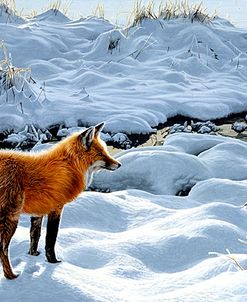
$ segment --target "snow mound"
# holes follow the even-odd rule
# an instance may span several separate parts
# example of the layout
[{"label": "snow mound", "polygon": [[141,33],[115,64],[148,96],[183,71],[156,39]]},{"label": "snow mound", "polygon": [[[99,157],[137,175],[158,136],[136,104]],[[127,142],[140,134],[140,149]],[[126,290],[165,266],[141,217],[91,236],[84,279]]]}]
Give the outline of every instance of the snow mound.
[{"label": "snow mound", "polygon": [[197,182],[212,177],[212,175],[206,165],[195,157],[187,154],[175,153],[168,152],[162,147],[147,147],[140,149],[127,151],[116,157],[122,164],[121,170],[111,173],[103,172],[96,175],[93,182],[92,187],[103,190],[109,189],[113,191],[127,189],[141,189],[145,188],[146,191],[156,194],[169,194],[174,195],[187,187],[192,187]]},{"label": "snow mound", "polygon": [[[235,180],[243,180],[247,178],[247,164],[245,160],[247,157],[247,144],[231,139],[221,137],[206,135],[200,138],[200,134],[175,134],[169,136],[164,146],[158,147],[147,147],[139,149],[133,149],[123,152],[117,156],[118,160],[122,163],[122,167],[114,173],[106,172],[101,172],[95,176],[92,188],[103,190],[109,189],[113,191],[128,189],[144,189],[150,193],[159,194],[168,194],[175,195],[182,191],[186,192],[198,182],[206,179],[215,178],[225,178]],[[232,159],[235,158],[233,166]]]},{"label": "snow mound", "polygon": [[62,13],[59,10],[55,9],[49,9],[49,10],[43,13],[36,16],[32,19],[32,21],[39,22],[50,22],[63,23],[68,22],[71,20]]},{"label": "snow mound", "polygon": [[[16,65],[30,67],[33,75],[39,86],[44,88],[49,105],[42,109],[42,114],[35,114],[35,107],[28,112],[29,120],[39,128],[43,128],[58,124],[64,124],[68,127],[95,124],[106,120],[106,131],[113,133],[152,133],[157,125],[165,122],[170,117],[181,115],[202,120],[216,119],[247,110],[246,91],[246,31],[232,26],[224,20],[218,19],[206,24],[181,19],[173,20],[143,20],[142,26],[133,26],[127,30],[116,26],[103,19],[89,18],[72,21],[59,12],[50,10],[22,24],[15,23],[7,24],[0,23],[0,31]],[[13,112],[5,103],[4,108],[5,114],[22,116],[22,112]],[[201,131],[207,132],[210,130],[204,127]],[[4,127],[0,119],[0,128]]]},{"label": "snow mound", "polygon": [[203,134],[202,138],[200,134],[190,134],[186,135],[179,133],[175,133],[177,134],[170,135],[165,139],[164,144],[165,150],[169,151],[173,151],[191,154],[194,155],[198,155],[203,152],[219,144],[227,142],[239,144],[246,147],[246,143],[240,140],[238,140],[231,138],[220,136],[215,136]]},{"label": "snow mound", "polygon": [[[237,238],[245,238],[247,224],[246,211],[236,206],[242,204],[236,194],[241,183],[231,180],[231,188],[230,201],[225,194],[220,202],[217,198],[197,199],[197,193],[190,197],[185,197],[182,203],[179,196],[174,200],[170,200],[170,196],[149,194],[143,191],[123,191],[107,194],[89,192],[82,195],[65,209],[57,244],[58,255],[63,262],[57,265],[47,264],[43,252],[38,258],[29,256],[25,253],[28,249],[28,220],[24,216],[12,243],[12,259],[15,270],[22,274],[13,284],[18,288],[18,300],[37,301],[43,300],[52,301],[94,301],[165,301],[184,301],[184,293],[187,293],[185,301],[194,301],[196,292],[197,301],[203,301],[205,293],[210,301],[221,301],[225,296],[240,295],[243,300],[247,293],[244,285],[246,273],[237,271],[236,267],[223,256],[217,257],[207,254],[211,252],[225,253],[226,248],[230,249],[243,266],[247,266],[246,247],[237,242]],[[16,301],[16,294],[11,289],[13,283],[2,278],[0,292],[4,302]],[[215,192],[219,197],[217,179],[207,185],[206,180],[200,188],[200,193],[205,193],[214,186]],[[38,298],[30,293],[30,283],[35,291],[39,292]],[[40,248],[44,248],[44,229],[41,238]],[[174,202],[179,206],[174,210]],[[56,297],[52,296],[56,289]],[[211,291],[213,283],[215,289]]]}]

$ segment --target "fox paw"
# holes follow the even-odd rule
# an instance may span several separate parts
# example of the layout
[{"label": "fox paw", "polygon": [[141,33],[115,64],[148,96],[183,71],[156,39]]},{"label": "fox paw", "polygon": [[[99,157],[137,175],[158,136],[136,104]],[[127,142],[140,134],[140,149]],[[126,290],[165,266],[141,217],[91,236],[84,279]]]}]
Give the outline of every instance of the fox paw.
[{"label": "fox paw", "polygon": [[63,261],[59,260],[55,259],[57,258],[51,258],[46,260],[50,263],[60,263]]},{"label": "fox paw", "polygon": [[20,274],[15,274],[12,272],[10,273],[4,274],[5,278],[11,280],[16,279],[19,275]]},{"label": "fox paw", "polygon": [[48,262],[51,263],[59,263],[61,262],[59,259],[58,261],[54,252],[46,252],[46,257]]},{"label": "fox paw", "polygon": [[30,250],[29,249],[28,254],[34,256],[39,256],[40,254],[40,252],[38,251],[32,251]]}]

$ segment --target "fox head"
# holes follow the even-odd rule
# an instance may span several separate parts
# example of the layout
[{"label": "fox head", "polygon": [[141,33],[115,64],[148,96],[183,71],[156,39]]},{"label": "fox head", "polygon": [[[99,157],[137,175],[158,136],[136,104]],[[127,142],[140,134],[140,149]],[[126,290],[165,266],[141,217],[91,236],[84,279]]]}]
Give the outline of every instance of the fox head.
[{"label": "fox head", "polygon": [[116,160],[108,153],[106,144],[100,139],[100,133],[104,126],[104,123],[97,124],[99,125],[89,127],[89,128],[79,135],[79,139],[85,152],[86,157],[87,159],[90,172],[91,173],[101,169],[105,169],[113,171],[117,169],[121,166],[121,163]]}]

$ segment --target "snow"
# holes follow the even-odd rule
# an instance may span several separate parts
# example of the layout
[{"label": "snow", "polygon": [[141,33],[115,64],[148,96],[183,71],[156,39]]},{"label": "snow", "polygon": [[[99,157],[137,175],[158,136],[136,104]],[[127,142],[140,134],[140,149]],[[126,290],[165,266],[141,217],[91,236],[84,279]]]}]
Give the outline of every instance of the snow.
[{"label": "snow", "polygon": [[232,124],[232,129],[236,131],[237,132],[243,132],[246,128],[246,127],[243,123],[235,122]]},{"label": "snow", "polygon": [[213,122],[209,121],[203,122],[196,122],[195,124],[193,120],[191,120],[190,125],[188,125],[188,121],[185,121],[183,125],[178,123],[173,124],[170,128],[169,131],[170,135],[171,134],[179,132],[195,132],[199,133],[204,134],[204,133],[215,134],[220,128],[216,126]]},{"label": "snow", "polygon": [[[147,147],[140,149],[133,149],[118,154],[117,158],[122,164],[122,168],[114,173],[100,173],[94,177],[94,186],[103,190],[110,188],[111,190],[134,189],[140,189],[145,188],[145,191],[156,194],[175,194],[195,185],[199,181],[211,178],[225,178],[235,180],[243,180],[247,178],[247,165],[244,160],[247,156],[247,147],[245,143],[234,140],[205,135],[201,138],[199,134],[189,134],[185,135],[175,134],[170,136],[163,147]],[[179,144],[180,152],[177,151],[174,142]],[[181,150],[183,147],[182,143],[186,146],[187,151]]]},{"label": "snow", "polygon": [[[33,149],[38,150],[38,148],[47,148],[48,144],[41,144],[48,141],[52,141],[53,138],[57,139],[58,138],[63,138],[68,136],[76,132],[83,132],[87,127],[78,127],[60,128],[56,133],[54,138],[48,130],[43,131],[40,129],[36,129],[34,125],[30,124],[25,126],[23,130],[8,134],[7,137],[3,141],[3,143],[8,143],[9,146],[16,149],[27,146],[33,146],[32,150]],[[124,149],[128,149],[131,147],[132,143],[126,134],[122,133],[113,134],[105,133],[100,134],[101,139],[107,142],[115,143],[116,144]],[[11,129],[11,127],[8,128]]]},{"label": "snow", "polygon": [[[0,270],[0,302],[31,301],[135,302],[226,301],[247,301],[246,271],[241,269],[228,257],[227,248],[243,268],[247,268],[246,246],[238,240],[246,241],[247,211],[244,206],[247,194],[247,143],[234,139],[208,134],[186,133],[188,125],[178,125],[174,128],[181,132],[168,135],[163,146],[132,149],[121,152],[116,156],[123,165],[115,172],[101,172],[94,176],[91,191],[83,192],[76,200],[65,207],[56,247],[58,258],[63,261],[59,264],[47,264],[44,251],[45,229],[43,225],[38,258],[27,255],[29,243],[29,217],[23,215],[12,241],[10,251],[14,271],[21,274],[15,281],[6,280]],[[52,144],[40,144],[50,138],[47,127],[59,125],[58,136],[63,137],[86,126],[107,121],[103,140],[129,145],[126,134],[153,133],[156,126],[171,117],[181,115],[198,120],[211,120],[247,110],[246,61],[246,30],[233,27],[228,21],[219,18],[204,24],[181,19],[165,21],[144,20],[141,26],[126,30],[115,26],[104,19],[89,18],[72,21],[58,12],[48,11],[29,20],[19,19],[11,12],[12,18],[6,24],[6,15],[0,16],[0,32],[10,54],[10,67],[31,68],[31,79],[29,72],[21,72],[14,82],[14,86],[6,91],[1,88],[0,103],[0,131],[15,130],[8,137],[9,142],[23,144],[28,139],[38,142],[33,151],[47,149]],[[217,127],[211,122],[191,124],[201,133],[217,131]],[[0,68],[0,77],[6,70]]]},{"label": "snow", "polygon": [[[21,24],[25,22],[23,18],[19,17],[12,9],[7,6],[8,2],[6,1],[2,1],[0,4],[0,23],[14,23]],[[6,4],[3,3],[6,2]]]},{"label": "snow", "polygon": [[234,27],[223,19],[217,18],[211,22],[200,23],[182,19],[166,21],[144,20],[141,26],[135,26],[128,29],[117,27],[106,20],[93,17],[71,21],[61,13],[50,10],[31,19],[7,23],[3,19],[0,23],[1,37],[11,55],[13,67],[31,68],[31,75],[35,82],[30,82],[22,75],[24,86],[16,86],[0,96],[0,106],[5,109],[0,111],[0,127],[3,131],[8,126],[1,117],[16,118],[15,128],[23,129],[26,124],[34,124],[41,129],[58,124],[73,127],[95,124],[106,120],[106,132],[119,133],[152,133],[154,128],[160,123],[164,123],[169,117],[180,115],[203,120],[216,119],[247,110],[246,93],[246,30]]},{"label": "snow", "polygon": [[[0,285],[0,293],[1,301],[125,301],[198,301],[243,301],[247,298],[246,281],[246,272],[239,269],[227,256],[227,248],[245,269],[247,265],[246,246],[237,239],[246,239],[247,213],[243,206],[246,201],[247,189],[246,161],[247,143],[224,137],[186,133],[178,133],[169,135],[163,146],[126,150],[117,156],[122,163],[122,168],[113,173],[103,172],[96,175],[94,184],[99,190],[104,185],[116,192],[106,193],[88,191],[81,194],[76,200],[65,207],[56,247],[58,256],[63,262],[55,265],[46,262],[44,252],[45,228],[43,226],[40,244],[41,254],[37,257],[27,256],[29,233],[29,216],[22,216],[20,223],[11,245],[11,256],[14,270],[21,275],[14,281],[7,281],[1,274]],[[193,186],[186,197],[176,196],[177,191],[182,189],[185,183]],[[231,167],[226,164],[231,161]]]},{"label": "snow", "polygon": [[11,145],[16,145],[16,148],[27,145],[29,143],[35,142],[36,144],[40,144],[47,141],[51,139],[52,137],[51,133],[47,130],[43,132],[39,129],[34,129],[36,128],[32,125],[26,125],[24,129],[24,130],[21,131],[17,133],[13,133],[9,134],[7,138],[3,140],[3,142],[13,144]]}]

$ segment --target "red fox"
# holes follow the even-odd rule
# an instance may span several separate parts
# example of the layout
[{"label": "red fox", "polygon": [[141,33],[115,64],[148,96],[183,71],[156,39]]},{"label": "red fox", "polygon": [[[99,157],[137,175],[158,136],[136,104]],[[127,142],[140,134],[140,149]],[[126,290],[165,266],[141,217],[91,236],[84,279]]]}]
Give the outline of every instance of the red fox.
[{"label": "red fox", "polygon": [[88,128],[84,132],[73,134],[46,151],[34,153],[30,152],[6,151],[4,150],[0,151],[0,257],[3,268],[4,276],[9,279],[13,279],[19,276],[13,273],[8,254],[8,250],[11,239],[16,230],[20,214],[25,213],[33,215],[31,218],[30,241],[30,245],[29,254],[37,256],[40,253],[37,251],[43,215],[48,215],[45,250],[48,262],[54,263],[59,262],[56,257],[54,249],[58,231],[61,213],[64,205],[74,199],[87,187],[94,172],[101,169],[116,170],[122,165],[107,153],[106,145],[99,139],[99,134],[105,123],[101,123],[93,127]]}]

